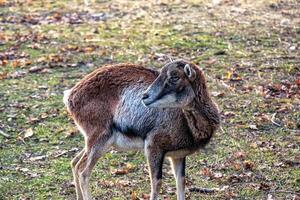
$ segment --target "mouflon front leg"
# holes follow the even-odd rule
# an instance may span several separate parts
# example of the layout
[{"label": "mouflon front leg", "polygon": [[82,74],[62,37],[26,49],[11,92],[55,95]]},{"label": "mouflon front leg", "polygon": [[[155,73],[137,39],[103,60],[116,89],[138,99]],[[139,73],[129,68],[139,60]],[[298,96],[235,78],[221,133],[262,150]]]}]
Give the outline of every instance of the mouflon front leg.
[{"label": "mouflon front leg", "polygon": [[176,180],[177,196],[177,200],[184,200],[185,198],[185,169],[186,159],[185,157],[183,158],[170,158],[173,172],[174,176]]},{"label": "mouflon front leg", "polygon": [[147,160],[149,169],[151,185],[151,191],[150,200],[157,200],[162,183],[162,168],[164,157],[164,152],[157,148],[157,147],[145,145],[145,153]]}]

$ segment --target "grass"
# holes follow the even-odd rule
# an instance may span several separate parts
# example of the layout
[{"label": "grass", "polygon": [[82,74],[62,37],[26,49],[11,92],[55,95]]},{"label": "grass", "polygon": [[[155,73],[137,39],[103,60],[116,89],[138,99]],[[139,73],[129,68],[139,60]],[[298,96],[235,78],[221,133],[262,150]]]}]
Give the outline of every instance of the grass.
[{"label": "grass", "polygon": [[[299,87],[295,82],[300,79],[299,29],[300,9],[299,1],[290,1],[264,0],[253,3],[246,1],[233,2],[227,1],[214,6],[210,1],[194,1],[158,3],[151,1],[126,1],[118,2],[94,1],[90,7],[74,1],[52,1],[0,2],[0,130],[11,137],[0,136],[0,199],[75,199],[75,191],[72,180],[70,161],[83,146],[83,139],[66,113],[62,101],[62,94],[64,90],[71,87],[86,74],[104,64],[110,63],[129,62],[139,63],[159,68],[168,61],[168,57],[185,58],[194,62],[203,68],[211,91],[220,108],[222,116],[222,126],[206,149],[187,158],[187,188],[215,188],[215,194],[205,194],[187,191],[187,199],[265,199],[269,196],[278,199],[292,199],[300,196],[299,141],[300,114]],[[146,199],[150,189],[147,166],[142,152],[119,152],[111,151],[101,158],[93,173],[90,183],[92,194],[97,199]],[[165,163],[162,193],[163,199],[175,199],[175,185],[168,162]],[[130,164],[131,170],[126,175],[115,175],[112,171],[125,168]],[[33,135],[25,137],[31,127]],[[44,68],[39,71],[31,71],[35,67]]]}]

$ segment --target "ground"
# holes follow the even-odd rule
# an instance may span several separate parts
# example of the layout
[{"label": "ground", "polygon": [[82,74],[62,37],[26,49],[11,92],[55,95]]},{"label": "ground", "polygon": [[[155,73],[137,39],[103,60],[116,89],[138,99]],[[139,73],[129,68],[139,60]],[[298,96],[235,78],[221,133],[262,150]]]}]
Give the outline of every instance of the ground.
[{"label": "ground", "polygon": [[[202,1],[191,0],[181,1],[90,1],[90,6],[81,1],[30,1],[10,1],[0,0],[0,179],[0,199],[75,199],[75,191],[71,176],[70,160],[84,145],[83,138],[76,129],[64,108],[62,101],[63,91],[71,87],[86,74],[104,64],[127,62],[137,63],[158,68],[173,58],[184,58],[198,64],[204,71],[212,96],[219,106],[222,118],[222,126],[208,146],[203,150],[187,158],[187,199],[300,199],[300,26],[300,2],[296,0],[281,1],[277,0],[245,1],[240,0]],[[150,190],[148,172],[142,152],[117,152],[113,150],[101,158],[95,169],[90,182],[92,194],[97,199],[148,199]],[[175,199],[175,183],[171,173],[169,164],[166,160],[163,175],[163,185],[161,193],[164,199]]]}]

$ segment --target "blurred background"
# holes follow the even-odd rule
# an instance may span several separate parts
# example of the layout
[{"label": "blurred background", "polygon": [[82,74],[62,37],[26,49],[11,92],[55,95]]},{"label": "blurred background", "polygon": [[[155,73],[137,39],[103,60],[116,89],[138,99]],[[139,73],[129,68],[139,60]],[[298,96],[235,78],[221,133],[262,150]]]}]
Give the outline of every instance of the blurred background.
[{"label": "blurred background", "polygon": [[[81,0],[74,1],[34,0],[0,0],[0,199],[75,199],[75,193],[70,165],[71,158],[83,147],[83,139],[69,118],[62,102],[62,94],[64,90],[70,88],[85,75],[104,64],[130,62],[152,67],[160,68],[171,59],[184,58],[197,64],[203,69],[212,95],[218,104],[222,115],[222,126],[206,149],[187,159],[187,199],[291,199],[295,200],[300,198],[300,17],[300,2],[296,0],[247,0],[121,1]],[[119,153],[113,150],[100,159],[89,184],[93,195],[97,199],[149,199],[150,182],[144,157],[141,152]],[[175,199],[175,183],[167,161],[164,170],[163,199]]]}]

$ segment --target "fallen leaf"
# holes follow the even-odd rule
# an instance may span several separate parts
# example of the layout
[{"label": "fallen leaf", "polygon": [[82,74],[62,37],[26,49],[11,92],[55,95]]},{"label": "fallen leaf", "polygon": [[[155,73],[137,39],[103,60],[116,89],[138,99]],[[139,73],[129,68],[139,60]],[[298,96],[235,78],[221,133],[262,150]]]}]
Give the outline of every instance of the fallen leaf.
[{"label": "fallen leaf", "polygon": [[24,138],[28,138],[32,136],[33,136],[33,132],[32,128],[30,128],[25,131]]},{"label": "fallen leaf", "polygon": [[224,97],[225,95],[225,93],[223,92],[212,92],[212,94],[211,92],[212,96],[217,97]]},{"label": "fallen leaf", "polygon": [[28,172],[28,174],[27,175],[31,178],[35,178],[41,176],[37,173],[33,172]]},{"label": "fallen leaf", "polygon": [[16,168],[18,171],[23,172],[29,172],[29,169],[27,168]]},{"label": "fallen leaf", "polygon": [[15,68],[22,66],[21,65],[21,61],[19,60],[14,60],[12,63],[12,67]]},{"label": "fallen leaf", "polygon": [[258,130],[257,126],[254,124],[250,124],[249,127],[251,130]]},{"label": "fallen leaf", "polygon": [[230,190],[226,190],[228,191],[225,191],[225,199],[232,199],[236,197],[237,197],[237,193],[236,195],[233,191]]},{"label": "fallen leaf", "polygon": [[71,45],[67,45],[67,46],[61,48],[61,51],[65,52],[76,51],[79,49],[78,46]]},{"label": "fallen leaf", "polygon": [[5,0],[0,0],[0,5],[2,6],[6,4],[8,2]]},{"label": "fallen leaf", "polygon": [[232,117],[235,116],[235,113],[231,111],[226,111],[225,113],[224,111],[224,116],[228,117]]},{"label": "fallen leaf", "polygon": [[35,73],[43,70],[45,67],[38,66],[34,66],[28,69],[30,70],[27,70],[31,73]]},{"label": "fallen leaf", "polygon": [[300,168],[300,161],[298,160],[284,160],[284,163],[287,165],[294,167]]},{"label": "fallen leaf", "polygon": [[130,186],[132,182],[131,182],[127,180],[118,180],[116,183],[117,186],[120,187],[125,187]]},{"label": "fallen leaf", "polygon": [[90,53],[94,51],[95,51],[95,47],[85,47],[81,49],[81,51],[86,53]]},{"label": "fallen leaf", "polygon": [[275,200],[275,199],[272,194],[268,194],[267,199],[268,200]]},{"label": "fallen leaf", "polygon": [[295,194],[295,196],[294,194],[292,200],[300,200],[300,196]]},{"label": "fallen leaf", "polygon": [[46,68],[43,69],[39,72],[44,73],[50,73],[52,71],[50,69]]},{"label": "fallen leaf", "polygon": [[38,43],[34,43],[29,45],[26,47],[33,49],[41,49],[41,45]]},{"label": "fallen leaf", "polygon": [[38,121],[42,120],[36,117],[29,116],[27,122],[26,123],[34,124],[35,123],[40,122]]},{"label": "fallen leaf", "polygon": [[217,172],[213,174],[213,178],[217,178],[216,179],[224,177],[222,176],[224,175],[220,172]]},{"label": "fallen leaf", "polygon": [[260,190],[266,191],[270,190],[270,186],[266,183],[262,182],[261,184],[260,182],[259,189]]},{"label": "fallen leaf", "polygon": [[239,163],[234,163],[233,166],[236,171],[239,171],[241,168],[241,164]]},{"label": "fallen leaf", "polygon": [[0,66],[4,66],[8,64],[8,60],[0,60]]},{"label": "fallen leaf", "polygon": [[129,163],[126,165],[127,166],[121,169],[116,169],[112,171],[112,174],[118,175],[122,175],[127,174],[134,169],[134,166]]},{"label": "fallen leaf", "polygon": [[231,79],[229,80],[234,81],[241,81],[242,79],[237,73],[233,73]]},{"label": "fallen leaf", "polygon": [[77,130],[72,130],[67,132],[65,133],[67,134],[65,134],[67,138],[70,137],[72,137],[79,133]]},{"label": "fallen leaf", "polygon": [[291,82],[287,80],[283,80],[279,83],[269,84],[263,87],[262,95],[266,98],[291,98],[291,97],[299,95],[300,78],[298,78],[295,82]]},{"label": "fallen leaf", "polygon": [[126,169],[117,169],[112,171],[112,174],[117,175],[122,175],[130,173],[129,172],[129,170],[125,168]]},{"label": "fallen leaf", "polygon": [[256,117],[257,121],[261,123],[269,123],[270,119],[271,120],[269,116],[263,113],[259,113]]},{"label": "fallen leaf", "polygon": [[64,57],[62,55],[56,54],[51,54],[47,56],[46,60],[48,60],[50,62],[58,63],[59,62],[63,62],[64,61]]},{"label": "fallen leaf", "polygon": [[286,165],[282,162],[276,162],[272,164],[274,165],[272,166],[277,167],[285,167]]},{"label": "fallen leaf", "polygon": [[232,175],[227,178],[227,180],[228,182],[233,183],[237,183],[242,181],[242,177],[239,176],[235,174]]},{"label": "fallen leaf", "polygon": [[35,161],[39,161],[44,160],[48,157],[44,155],[40,155],[42,156],[31,157],[29,160],[33,162]]},{"label": "fallen leaf", "polygon": [[227,74],[226,78],[227,77],[226,79],[230,80],[232,75],[232,72],[230,71],[228,71]]},{"label": "fallen leaf", "polygon": [[10,78],[14,78],[12,79],[24,77],[27,73],[27,71],[23,70],[19,70],[8,74],[7,77]]},{"label": "fallen leaf", "polygon": [[256,144],[258,143],[254,142],[250,144],[250,147],[256,149],[258,145]]},{"label": "fallen leaf", "polygon": [[246,156],[245,152],[241,151],[237,151],[239,152],[234,153],[234,156],[235,158],[244,159]]},{"label": "fallen leaf", "polygon": [[131,200],[138,200],[139,198],[138,199],[136,191],[132,191],[131,194]]},{"label": "fallen leaf", "polygon": [[247,170],[252,170],[254,167],[255,166],[253,162],[249,160],[247,160],[243,162],[244,168]]},{"label": "fallen leaf", "polygon": [[241,81],[242,79],[238,74],[237,72],[233,71],[228,71],[226,77],[227,80],[234,81]]},{"label": "fallen leaf", "polygon": [[209,65],[211,65],[215,63],[216,61],[216,59],[210,59],[206,61],[204,61],[204,64]]},{"label": "fallen leaf", "polygon": [[205,167],[205,169],[204,167],[201,171],[201,174],[205,176],[212,177],[213,174],[210,169]]},{"label": "fallen leaf", "polygon": [[150,195],[148,194],[142,193],[142,199],[147,200],[151,199],[150,198]]}]

